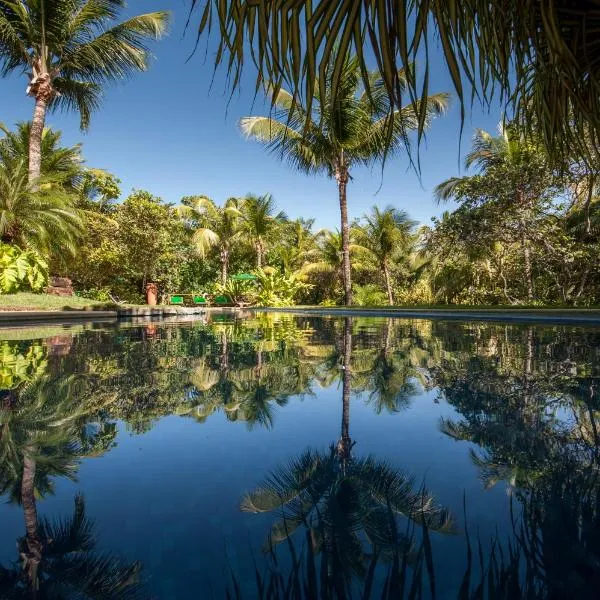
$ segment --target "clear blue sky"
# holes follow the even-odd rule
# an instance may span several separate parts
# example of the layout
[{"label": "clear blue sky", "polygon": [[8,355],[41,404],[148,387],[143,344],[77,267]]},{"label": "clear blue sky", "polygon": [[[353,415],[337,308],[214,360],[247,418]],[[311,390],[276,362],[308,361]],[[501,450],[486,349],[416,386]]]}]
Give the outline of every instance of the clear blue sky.
[{"label": "clear blue sky", "polygon": [[[80,133],[78,116],[74,114],[49,114],[48,125],[61,130],[67,144],[82,142],[84,156],[89,166],[107,169],[121,179],[124,195],[134,188],[146,189],[174,204],[184,195],[205,194],[220,203],[229,196],[272,193],[278,204],[291,217],[314,217],[318,227],[338,227],[339,215],[335,183],[324,176],[309,176],[295,172],[266,152],[260,145],[244,140],[236,125],[241,116],[266,113],[262,101],[253,102],[253,68],[248,64],[244,85],[229,103],[223,73],[218,74],[211,89],[213,47],[209,48],[207,60],[202,48],[186,63],[194,44],[196,20],[188,34],[182,35],[190,0],[130,0],[128,14],[169,8],[174,12],[170,35],[154,46],[154,59],[149,71],[107,89],[102,107],[93,115],[88,133]],[[449,114],[435,120],[421,151],[422,177],[420,182],[404,156],[390,160],[383,173],[379,167],[354,169],[349,189],[349,210],[351,218],[360,216],[374,204],[395,206],[407,210],[411,217],[426,224],[444,209],[432,200],[432,190],[438,182],[459,173],[459,138],[460,124],[458,103],[455,97]],[[15,75],[0,82],[0,120],[9,126],[20,120],[30,120],[34,102],[25,95],[26,75]],[[499,111],[487,112],[476,106],[466,121],[462,144],[463,154],[468,149],[473,127],[494,130],[501,116]],[[441,59],[433,56],[431,91],[450,91],[452,86]]]}]

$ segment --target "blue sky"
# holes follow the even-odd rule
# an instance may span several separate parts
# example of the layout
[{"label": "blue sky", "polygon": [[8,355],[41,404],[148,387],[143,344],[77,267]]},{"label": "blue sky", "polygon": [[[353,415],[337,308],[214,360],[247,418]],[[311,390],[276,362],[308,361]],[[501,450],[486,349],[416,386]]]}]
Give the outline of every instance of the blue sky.
[{"label": "blue sky", "polygon": [[[152,48],[155,56],[149,71],[107,89],[102,107],[94,115],[87,133],[81,133],[77,114],[50,114],[47,124],[61,130],[67,144],[82,142],[84,156],[89,166],[107,169],[121,179],[124,195],[134,188],[146,189],[174,204],[184,195],[205,194],[220,203],[230,196],[272,193],[278,204],[291,217],[315,217],[317,227],[338,227],[339,215],[335,183],[324,176],[309,176],[293,171],[257,144],[244,139],[236,126],[240,116],[265,113],[261,100],[254,103],[253,69],[248,65],[242,88],[230,101],[223,74],[218,74],[211,89],[213,47],[209,47],[206,61],[203,47],[186,63],[195,40],[194,29],[183,36],[189,0],[130,0],[128,12],[132,14],[170,8],[173,18],[170,35]],[[407,211],[413,219],[426,223],[445,208],[435,205],[431,193],[437,183],[459,173],[459,139],[460,123],[458,101],[454,98],[448,115],[435,120],[421,151],[422,176],[420,181],[403,156],[390,160],[382,174],[381,167],[355,169],[348,191],[350,218],[358,217],[374,205],[392,205]],[[25,95],[26,76],[16,74],[0,82],[0,120],[9,126],[20,120],[30,120],[34,102]],[[499,111],[483,111],[477,105],[467,117],[461,151],[468,150],[471,133],[475,127],[494,130],[501,116]],[[440,55],[439,61],[433,55],[431,92],[453,90]]]}]

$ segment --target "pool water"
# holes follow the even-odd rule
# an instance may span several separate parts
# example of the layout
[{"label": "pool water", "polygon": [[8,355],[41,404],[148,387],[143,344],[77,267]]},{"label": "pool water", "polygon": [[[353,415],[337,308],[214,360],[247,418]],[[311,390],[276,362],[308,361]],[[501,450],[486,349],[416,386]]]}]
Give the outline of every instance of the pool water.
[{"label": "pool water", "polygon": [[372,318],[325,318],[251,312],[245,317],[214,316],[197,321],[0,331],[0,598],[300,598],[597,598],[600,587],[600,328],[585,327]]}]

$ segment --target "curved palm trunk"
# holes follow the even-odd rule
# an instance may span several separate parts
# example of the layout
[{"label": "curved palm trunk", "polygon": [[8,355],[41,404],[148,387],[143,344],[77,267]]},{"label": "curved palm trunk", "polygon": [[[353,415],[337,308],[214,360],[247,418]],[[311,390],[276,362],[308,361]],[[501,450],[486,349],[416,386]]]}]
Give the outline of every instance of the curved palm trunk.
[{"label": "curved palm trunk", "polygon": [[394,299],[393,292],[391,284],[391,279],[390,275],[389,268],[385,260],[382,265],[382,270],[383,270],[386,288],[388,298],[388,302],[390,306],[394,304]]},{"label": "curved palm trunk", "polygon": [[350,241],[347,207],[347,194],[346,190],[349,177],[347,168],[343,163],[343,158],[340,164],[336,165],[336,171],[335,176],[338,186],[339,199],[341,218],[342,252],[342,268],[345,305],[349,306],[352,305],[352,296],[351,267],[349,251]]},{"label": "curved palm trunk", "polygon": [[341,436],[337,446],[337,452],[343,467],[345,468],[346,461],[350,458],[351,451],[353,444],[349,434],[350,416],[350,406],[351,372],[350,368],[351,360],[352,338],[352,321],[350,317],[344,319],[343,361],[342,392],[343,408],[342,413]]},{"label": "curved palm trunk", "polygon": [[35,481],[36,465],[35,460],[31,458],[27,450],[23,459],[23,472],[21,486],[21,502],[23,509],[25,523],[26,535],[23,548],[21,550],[23,561],[23,567],[27,574],[31,586],[35,588],[37,577],[38,569],[42,556],[42,546],[39,536],[39,527],[35,494]]}]

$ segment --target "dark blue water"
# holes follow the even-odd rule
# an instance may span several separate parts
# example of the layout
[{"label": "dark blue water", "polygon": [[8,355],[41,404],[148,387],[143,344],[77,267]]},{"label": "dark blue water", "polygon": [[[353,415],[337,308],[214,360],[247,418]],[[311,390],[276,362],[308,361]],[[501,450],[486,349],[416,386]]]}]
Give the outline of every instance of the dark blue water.
[{"label": "dark blue water", "polygon": [[0,598],[225,598],[227,592],[242,598],[390,597],[455,598],[596,598],[600,583],[599,440],[600,330],[591,328],[364,318],[327,319],[262,314],[242,319],[222,317],[206,322],[127,325],[81,329],[3,330],[0,339]]}]

